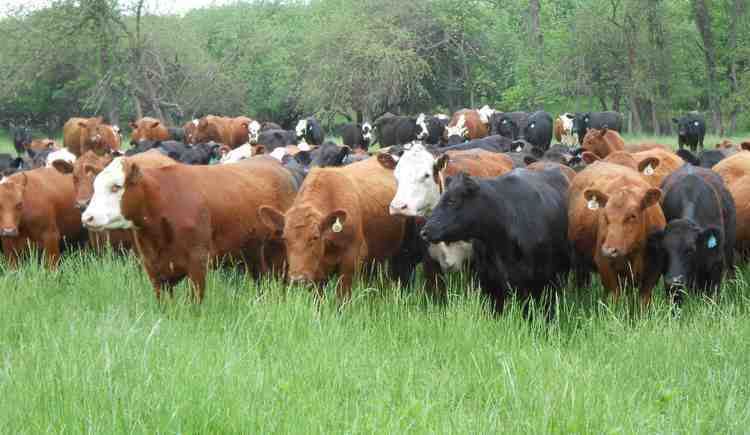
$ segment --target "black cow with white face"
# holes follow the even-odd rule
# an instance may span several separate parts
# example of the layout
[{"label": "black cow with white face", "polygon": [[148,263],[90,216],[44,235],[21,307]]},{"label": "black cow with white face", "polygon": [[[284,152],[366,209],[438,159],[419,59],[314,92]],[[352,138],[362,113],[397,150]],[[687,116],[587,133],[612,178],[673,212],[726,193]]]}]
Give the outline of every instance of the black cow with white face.
[{"label": "black cow with white face", "polygon": [[491,179],[474,178],[463,173],[446,179],[446,189],[421,232],[422,237],[430,243],[474,240],[474,255],[482,290],[492,298],[496,311],[502,310],[506,298],[513,289],[517,290],[521,299],[542,296],[544,289],[562,284],[562,277],[569,269],[571,252],[567,238],[567,202],[568,180],[560,171],[554,170],[536,172],[523,169],[515,169],[507,174]]},{"label": "black cow with white face", "polygon": [[297,144],[306,144],[309,146],[314,146],[321,145],[325,138],[325,134],[318,121],[313,117],[307,117],[307,118],[300,120],[297,124],[295,129]]},{"label": "black cow with white face", "polygon": [[363,124],[353,123],[345,125],[342,129],[342,143],[352,149],[361,149],[367,151],[372,140],[372,128],[371,124],[367,122]]},{"label": "black cow with white face", "polygon": [[687,145],[694,154],[699,146],[702,151],[706,131],[705,118],[700,114],[696,112],[691,112],[679,118],[673,118],[673,122],[678,125],[678,144],[680,149],[683,149],[683,146]]},{"label": "black cow with white face", "polygon": [[500,135],[509,138],[513,140],[517,140],[528,124],[529,117],[529,113],[521,111],[514,112],[497,112],[490,116],[490,135]]},{"label": "black cow with white face", "polygon": [[583,140],[588,129],[601,129],[605,128],[617,131],[619,134],[622,130],[623,124],[623,117],[619,112],[609,111],[603,112],[592,112],[576,113],[573,119],[573,133],[578,134],[579,144],[583,145]]},{"label": "black cow with white face", "polygon": [[675,303],[679,304],[685,291],[709,291],[717,289],[725,273],[733,269],[736,232],[736,207],[732,196],[726,188],[722,178],[711,170],[686,164],[666,178],[662,184],[663,198],[662,208],[667,222],[665,229],[649,236],[649,245],[657,250],[663,268],[665,287]]},{"label": "black cow with white face", "polygon": [[24,151],[32,141],[32,133],[30,128],[26,126],[17,126],[12,123],[10,125],[10,133],[13,138],[14,147],[18,155],[21,156],[24,152]]},{"label": "black cow with white face", "polygon": [[450,121],[450,117],[446,115],[426,115],[422,113],[417,117],[416,122],[420,132],[417,135],[417,139],[429,145],[439,145],[443,144],[445,131]]},{"label": "black cow with white face", "polygon": [[382,147],[389,147],[395,145],[403,145],[417,140],[418,134],[422,131],[416,122],[416,118],[404,116],[397,116],[388,114],[380,117],[373,124],[376,140]]},{"label": "black cow with white face", "polygon": [[537,111],[528,116],[527,123],[524,129],[518,135],[513,146],[529,144],[536,148],[545,151],[549,149],[551,143],[553,132],[553,120],[549,113],[542,111]]}]

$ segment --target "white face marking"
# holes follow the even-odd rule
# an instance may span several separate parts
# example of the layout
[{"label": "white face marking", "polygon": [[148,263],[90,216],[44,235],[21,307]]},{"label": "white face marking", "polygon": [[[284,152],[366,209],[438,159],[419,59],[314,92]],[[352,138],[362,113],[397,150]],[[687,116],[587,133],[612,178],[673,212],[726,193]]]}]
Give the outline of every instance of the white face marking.
[{"label": "white face marking", "polygon": [[431,257],[439,263],[443,272],[447,272],[460,270],[463,265],[470,261],[473,255],[473,246],[471,242],[463,241],[459,241],[449,244],[442,242],[435,244],[429,244],[428,248],[428,252]]},{"label": "white face marking", "polygon": [[427,216],[437,204],[440,198],[440,194],[438,186],[434,179],[433,174],[435,159],[421,144],[414,144],[401,157],[397,162],[394,174],[397,181],[397,191],[390,205],[390,214],[395,215],[418,216]]},{"label": "white face marking", "polygon": [[261,125],[257,121],[253,121],[248,125],[249,143],[253,144],[257,143],[258,138],[260,131]]},{"label": "white face marking", "polygon": [[280,161],[282,161],[283,157],[286,155],[287,151],[285,147],[281,147],[274,149],[270,154],[270,156]]},{"label": "white face marking", "polygon": [[67,148],[63,148],[53,152],[48,155],[45,166],[48,167],[52,167],[53,162],[58,160],[62,160],[72,164],[76,162],[76,156],[70,152],[69,152]]},{"label": "white face marking", "polygon": [[125,176],[122,157],[117,157],[94,179],[94,192],[91,202],[82,216],[82,223],[90,229],[98,231],[109,229],[128,229],[133,227],[133,223],[122,216],[121,201],[125,191]]},{"label": "white face marking", "polygon": [[296,126],[295,131],[298,139],[304,137],[307,129],[307,120],[305,119],[301,119]]},{"label": "white face marking", "polygon": [[197,119],[193,119],[192,122],[195,127],[198,127],[199,125],[199,120]]},{"label": "white face marking", "polygon": [[479,109],[478,112],[481,120],[484,124],[488,124],[492,115],[496,112],[487,105],[486,105]]},{"label": "white face marking", "polygon": [[120,133],[120,130],[119,126],[115,125],[113,125],[112,128],[115,133],[118,134]]},{"label": "white face marking", "polygon": [[699,126],[699,122],[697,121],[695,121],[694,124],[696,127]]},{"label": "white face marking", "polygon": [[245,144],[228,152],[222,156],[220,160],[220,164],[236,163],[242,160],[250,158],[252,155],[253,149],[251,145]]},{"label": "white face marking", "polygon": [[420,113],[416,121],[416,123],[420,130],[418,134],[417,135],[417,139],[422,140],[428,137],[429,133],[425,121],[425,117],[424,113]]},{"label": "white face marking", "polygon": [[457,122],[454,126],[448,126],[446,129],[447,135],[448,137],[457,135],[466,137],[465,136],[467,132],[467,128],[465,126],[466,119],[464,114],[461,114]]},{"label": "white face marking", "polygon": [[363,138],[369,141],[373,140],[372,139],[372,127],[370,123],[363,123],[362,128]]},{"label": "white face marking", "polygon": [[300,151],[311,151],[312,147],[308,144],[306,142],[303,137],[303,139],[297,146]]}]

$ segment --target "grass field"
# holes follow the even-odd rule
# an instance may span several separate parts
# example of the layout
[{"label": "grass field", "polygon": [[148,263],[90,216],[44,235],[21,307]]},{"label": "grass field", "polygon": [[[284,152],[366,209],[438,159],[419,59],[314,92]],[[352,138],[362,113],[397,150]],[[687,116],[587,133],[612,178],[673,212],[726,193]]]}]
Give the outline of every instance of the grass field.
[{"label": "grass field", "polygon": [[601,286],[561,291],[555,317],[549,322],[534,314],[527,320],[514,304],[500,317],[487,314],[472,282],[460,276],[451,277],[449,301],[441,306],[425,300],[419,284],[403,289],[381,279],[357,284],[352,302],[339,310],[331,300],[318,306],[304,290],[270,281],[256,282],[228,271],[211,272],[205,302],[200,308],[186,302],[187,286],[177,287],[174,298],[159,306],[137,261],[130,257],[73,253],[64,259],[58,272],[48,272],[31,261],[17,271],[0,270],[0,398],[0,431],[11,434],[62,433],[408,433],[747,433],[750,426],[750,307],[747,288],[750,272],[745,266],[726,284],[719,301],[691,297],[678,317],[671,314],[659,287],[654,304],[644,312],[629,309],[629,304],[603,304]]}]

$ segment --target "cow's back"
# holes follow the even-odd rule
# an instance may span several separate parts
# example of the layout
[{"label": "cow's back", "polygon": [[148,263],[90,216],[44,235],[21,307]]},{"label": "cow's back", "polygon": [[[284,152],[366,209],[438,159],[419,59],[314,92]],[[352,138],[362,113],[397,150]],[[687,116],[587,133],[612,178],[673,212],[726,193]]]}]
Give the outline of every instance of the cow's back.
[{"label": "cow's back", "polygon": [[473,176],[484,177],[491,177],[503,174],[513,169],[513,162],[507,155],[503,154],[490,152],[482,149],[468,149],[470,150],[452,151],[447,153],[450,157],[450,161],[445,171],[445,176],[453,176],[463,171]]},{"label": "cow's back", "polygon": [[72,175],[64,175],[53,168],[40,168],[24,172],[28,180],[24,196],[24,218],[29,217],[25,210],[29,210],[35,225],[44,225],[54,221],[62,237],[74,237],[82,232],[80,212],[74,208],[75,198],[75,192]]},{"label": "cow's back", "polygon": [[738,248],[743,251],[750,251],[750,152],[743,151],[726,158],[713,167],[713,170],[721,176],[725,184],[727,189],[731,194],[734,200],[736,208],[737,230],[736,239]]}]

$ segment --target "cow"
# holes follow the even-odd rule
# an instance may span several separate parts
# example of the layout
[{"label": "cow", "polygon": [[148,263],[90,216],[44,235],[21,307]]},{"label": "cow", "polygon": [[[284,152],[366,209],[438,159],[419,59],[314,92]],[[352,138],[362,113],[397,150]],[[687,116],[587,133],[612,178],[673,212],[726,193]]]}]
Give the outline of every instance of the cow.
[{"label": "cow", "polygon": [[59,262],[62,242],[75,243],[85,240],[85,232],[81,226],[80,213],[73,206],[74,191],[72,177],[64,175],[51,168],[40,168],[14,174],[0,181],[0,237],[5,258],[10,267],[15,268],[18,264],[18,257],[27,251],[31,245],[44,253],[45,263],[50,269],[56,269]]},{"label": "cow", "polygon": [[678,130],[678,143],[679,149],[683,149],[686,144],[694,154],[697,149],[703,150],[703,143],[706,132],[705,118],[697,112],[691,112],[681,117],[672,119],[673,123],[677,124]]},{"label": "cow", "polygon": [[552,128],[552,117],[546,112],[540,110],[529,115],[527,124],[523,130],[519,133],[514,143],[514,146],[520,145],[529,144],[543,151],[549,150],[553,133]]},{"label": "cow", "polygon": [[6,153],[0,153],[0,178],[9,176],[24,169],[25,169],[25,163],[23,157],[14,157],[10,154]]},{"label": "cow", "polygon": [[258,137],[257,144],[259,145],[263,145],[266,153],[270,153],[277,148],[297,144],[296,132],[292,130],[274,129],[270,129],[268,130],[261,130]]},{"label": "cow", "polygon": [[[662,182],[670,175],[683,166],[685,162],[673,152],[657,148],[635,153],[631,153],[639,170],[644,176],[646,180],[652,187],[659,188],[662,186]],[[646,161],[656,161],[655,165]]]},{"label": "cow", "polygon": [[447,145],[454,145],[471,140],[478,139],[488,136],[489,129],[488,124],[482,121],[482,117],[477,110],[469,109],[464,109],[454,113],[450,121],[445,129],[444,138]]},{"label": "cow", "polygon": [[616,301],[629,279],[639,288],[641,300],[644,305],[650,303],[652,290],[659,278],[661,270],[656,252],[649,247],[648,240],[652,234],[663,229],[665,225],[665,219],[660,206],[661,191],[647,183],[641,174],[628,167],[607,162],[595,162],[576,175],[570,187],[568,206],[568,238],[574,247],[574,264],[577,284],[581,285],[588,281],[588,273],[595,267],[599,272],[603,285]]},{"label": "cow", "polygon": [[521,111],[517,111],[515,112],[498,112],[492,115],[490,119],[490,135],[500,135],[514,140],[518,139],[519,135],[525,129],[528,124],[529,113]]},{"label": "cow", "polygon": [[589,129],[595,129],[599,130],[606,129],[613,130],[619,133],[622,131],[623,122],[623,118],[620,113],[612,111],[607,111],[603,112],[594,112],[576,113],[573,121],[573,125],[572,129],[574,134],[577,134],[579,140],[582,146],[585,137]]},{"label": "cow", "polygon": [[286,249],[289,280],[294,283],[321,284],[329,279],[335,271],[341,275],[337,287],[337,298],[341,301],[349,300],[354,276],[368,264],[392,259],[391,268],[401,267],[399,279],[408,280],[412,272],[409,265],[399,263],[398,258],[406,233],[405,219],[391,216],[387,206],[396,191],[396,183],[391,171],[382,167],[375,157],[340,168],[312,168],[306,177],[292,206],[286,212],[271,204],[264,205],[258,211],[261,219],[272,233],[283,238]]},{"label": "cow", "polygon": [[221,156],[219,162],[221,164],[237,163],[242,160],[248,159],[256,154],[256,148],[249,144],[246,144],[234,149],[224,148],[225,147],[220,148],[220,152]]},{"label": "cow", "polygon": [[576,176],[576,172],[570,167],[563,163],[553,161],[543,160],[538,161],[527,164],[526,169],[534,171],[541,171],[556,170],[558,171],[567,178],[569,183],[572,182],[573,178]]},{"label": "cow", "polygon": [[145,270],[152,284],[157,300],[161,299],[162,290],[172,293],[173,286],[187,276],[193,289],[194,300],[200,303],[204,298],[206,272],[211,261],[230,259],[240,259],[251,268],[256,277],[283,265],[283,255],[280,244],[272,239],[274,234],[259,222],[257,212],[259,205],[266,204],[283,211],[290,206],[295,195],[294,181],[290,173],[272,158],[250,159],[236,164],[203,166],[173,165],[156,168],[143,168],[130,158],[117,157],[95,178],[93,199],[80,219],[90,230],[131,229]]},{"label": "cow", "polygon": [[554,136],[557,141],[558,142],[568,146],[575,146],[579,143],[577,135],[573,130],[573,119],[575,118],[575,114],[567,113],[567,112],[560,115],[555,119],[554,126]]},{"label": "cow", "polygon": [[625,149],[625,145],[624,141],[620,135],[616,130],[605,128],[600,129],[590,128],[583,139],[582,148],[595,154],[601,158],[606,158],[608,154],[617,151],[621,151]]},{"label": "cow", "polygon": [[[120,137],[112,126],[104,123],[102,117],[91,118],[78,120],[76,124],[79,137],[77,143],[74,139],[69,145],[66,134],[64,142],[65,147],[72,153],[78,157],[87,151],[92,150],[100,155],[110,151],[117,151],[120,147]],[[67,125],[64,128],[64,132]]]},{"label": "cow", "polygon": [[733,155],[738,152],[736,148],[731,147],[727,148],[705,149],[697,156],[692,153],[688,150],[683,148],[683,149],[678,150],[676,154],[684,160],[692,165],[710,169],[724,159]]},{"label": "cow", "polygon": [[736,210],[734,201],[723,180],[719,175],[711,170],[690,165],[685,165],[665,179],[662,188],[663,194],[662,207],[667,223],[665,229],[652,235],[650,243],[657,245],[658,251],[663,257],[660,263],[664,265],[664,281],[668,294],[674,303],[680,304],[683,292],[688,290],[699,291],[708,291],[717,290],[724,274],[733,270],[736,230]]},{"label": "cow", "polygon": [[379,143],[382,147],[388,147],[396,145],[401,145],[415,141],[421,129],[417,126],[415,118],[403,116],[384,115],[377,119],[373,125],[375,137],[375,142]]},{"label": "cow", "polygon": [[32,142],[32,133],[30,128],[26,126],[17,126],[10,122],[10,134],[13,138],[13,142],[17,155],[22,155],[27,146]]},{"label": "cow", "polygon": [[47,155],[45,163],[45,167],[53,167],[53,162],[60,160],[73,164],[76,160],[76,156],[69,151],[65,148],[53,151]]},{"label": "cow", "polygon": [[195,144],[195,136],[200,120],[198,119],[194,119],[187,122],[183,125],[182,129],[184,133],[184,143]]},{"label": "cow", "polygon": [[736,208],[737,230],[735,247],[745,259],[750,253],[750,152],[743,151],[735,154],[722,160],[711,169],[717,173],[722,177],[725,185],[731,194],[734,200]]},{"label": "cow", "polygon": [[515,169],[496,178],[486,179],[471,177],[462,172],[455,176],[446,178],[446,189],[422,230],[420,235],[430,243],[446,242],[451,243],[462,240],[472,240],[474,247],[473,257],[477,265],[480,288],[491,297],[496,312],[502,311],[506,299],[512,289],[516,289],[521,300],[526,301],[529,297],[540,298],[545,288],[559,286],[570,265],[570,252],[566,238],[567,223],[566,208],[568,181],[559,171],[531,171],[524,169]]},{"label": "cow", "polygon": [[52,139],[47,138],[45,139],[37,139],[33,140],[27,144],[25,149],[29,157],[32,158],[39,152],[46,150],[55,150],[60,149],[56,141]]},{"label": "cow", "polygon": [[231,123],[231,118],[216,116],[210,114],[199,119],[194,131],[191,136],[191,141],[193,144],[202,143],[213,141],[229,146],[231,148],[235,148],[233,141],[233,135]]},{"label": "cow", "polygon": [[434,148],[437,152],[445,153],[451,151],[456,151],[474,149],[482,149],[493,152],[509,152],[512,148],[512,144],[510,139],[506,137],[497,135],[493,135],[457,144],[442,147]]},{"label": "cow", "polygon": [[129,122],[129,125],[132,130],[131,133],[131,145],[137,145],[141,140],[156,141],[165,141],[171,139],[168,128],[158,119],[150,117],[144,117],[134,121]]},{"label": "cow", "polygon": [[368,123],[361,124],[356,123],[346,124],[342,129],[342,143],[352,149],[361,149],[366,151],[369,147],[372,137],[372,126]]},{"label": "cow", "polygon": [[80,123],[86,121],[86,118],[74,117],[66,121],[63,127],[63,146],[78,156],[81,154],[81,130]]},{"label": "cow", "polygon": [[179,162],[190,165],[209,165],[213,160],[217,160],[221,157],[219,151],[220,145],[214,142],[210,142],[208,143],[204,143],[196,144],[187,148],[177,159]]},{"label": "cow", "polygon": [[321,145],[325,139],[325,135],[318,121],[313,117],[307,117],[307,118],[299,120],[295,128],[297,144],[302,145],[301,150],[309,150],[309,147]]},{"label": "cow", "polygon": [[325,142],[325,143],[310,153],[311,161],[309,165],[311,167],[336,167],[343,166],[346,158],[352,151],[348,146],[339,146],[331,142]]},{"label": "cow", "polygon": [[443,144],[444,137],[446,128],[449,122],[449,119],[437,116],[429,116],[424,114],[420,114],[416,121],[418,128],[420,129],[416,139],[430,145],[439,145]]}]

